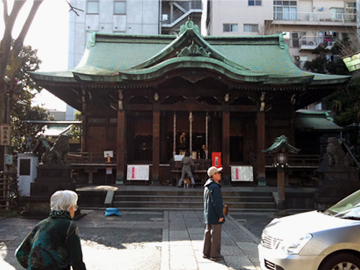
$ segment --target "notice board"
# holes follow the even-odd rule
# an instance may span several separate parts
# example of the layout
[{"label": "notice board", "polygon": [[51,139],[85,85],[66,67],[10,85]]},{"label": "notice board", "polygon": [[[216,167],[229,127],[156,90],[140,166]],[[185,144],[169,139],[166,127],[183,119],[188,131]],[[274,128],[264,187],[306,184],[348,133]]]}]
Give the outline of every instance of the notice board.
[{"label": "notice board", "polygon": [[231,166],[231,180],[234,181],[249,181],[249,182],[253,181],[253,167],[251,166]]},{"label": "notice board", "polygon": [[136,180],[149,181],[149,174],[150,166],[148,165],[127,165],[127,180]]}]

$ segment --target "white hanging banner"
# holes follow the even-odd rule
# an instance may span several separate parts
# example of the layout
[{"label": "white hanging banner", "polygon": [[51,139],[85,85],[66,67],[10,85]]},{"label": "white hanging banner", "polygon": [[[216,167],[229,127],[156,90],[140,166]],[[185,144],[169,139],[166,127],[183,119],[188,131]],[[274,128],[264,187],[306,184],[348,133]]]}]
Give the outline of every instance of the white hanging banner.
[{"label": "white hanging banner", "polygon": [[251,166],[231,166],[231,180],[234,181],[253,181],[253,167]]},{"label": "white hanging banner", "polygon": [[149,170],[150,166],[148,165],[127,165],[127,180],[143,180],[148,181],[149,179]]}]

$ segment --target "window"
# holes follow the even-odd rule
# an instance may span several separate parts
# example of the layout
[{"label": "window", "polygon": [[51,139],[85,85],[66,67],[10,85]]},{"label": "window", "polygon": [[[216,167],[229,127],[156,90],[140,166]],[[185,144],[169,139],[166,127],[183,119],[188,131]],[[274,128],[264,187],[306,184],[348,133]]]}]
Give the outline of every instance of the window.
[{"label": "window", "polygon": [[248,6],[261,6],[262,4],[262,0],[248,0]]},{"label": "window", "polygon": [[357,14],[356,7],[356,2],[347,2],[346,5],[346,21],[356,21],[356,12]]},{"label": "window", "polygon": [[297,32],[293,32],[292,34],[292,38],[293,46],[294,48],[299,47],[299,36]]},{"label": "window", "polygon": [[223,24],[223,32],[238,32],[238,24]]},{"label": "window", "polygon": [[258,32],[258,25],[256,24],[244,24],[243,27],[243,31],[246,32]]},{"label": "window", "polygon": [[19,175],[24,176],[22,175],[27,175],[29,176],[31,172],[31,160],[29,159],[20,159],[20,164]]},{"label": "window", "polygon": [[273,1],[274,9],[273,7],[274,13],[274,19],[277,20],[297,20],[297,2],[295,1]]},{"label": "window", "polygon": [[99,14],[99,1],[88,1],[87,4],[87,14]]},{"label": "window", "polygon": [[331,19],[334,20],[342,20],[344,19],[345,11],[344,13],[344,8],[332,8],[330,9],[331,13]]},{"label": "window", "polygon": [[126,1],[115,1],[114,4],[114,14],[126,14]]}]

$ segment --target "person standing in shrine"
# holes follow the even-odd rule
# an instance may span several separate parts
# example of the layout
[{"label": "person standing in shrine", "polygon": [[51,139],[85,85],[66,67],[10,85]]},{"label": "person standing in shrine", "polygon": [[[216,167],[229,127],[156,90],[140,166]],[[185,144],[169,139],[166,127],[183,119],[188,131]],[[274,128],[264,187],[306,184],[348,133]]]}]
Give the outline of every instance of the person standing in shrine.
[{"label": "person standing in shrine", "polygon": [[181,177],[178,183],[178,187],[181,187],[183,179],[184,179],[186,175],[191,178],[191,184],[195,189],[195,183],[193,175],[191,170],[191,166],[195,165],[193,160],[190,156],[190,151],[188,150],[186,150],[185,155],[182,160],[181,162],[182,166],[182,172]]},{"label": "person standing in shrine", "polygon": [[221,254],[221,233],[222,225],[225,221],[223,210],[223,204],[221,188],[221,174],[222,168],[210,167],[207,172],[210,178],[206,181],[204,191],[204,219],[206,226],[204,235],[203,258],[208,258],[213,261],[218,261],[223,260],[224,257]]}]

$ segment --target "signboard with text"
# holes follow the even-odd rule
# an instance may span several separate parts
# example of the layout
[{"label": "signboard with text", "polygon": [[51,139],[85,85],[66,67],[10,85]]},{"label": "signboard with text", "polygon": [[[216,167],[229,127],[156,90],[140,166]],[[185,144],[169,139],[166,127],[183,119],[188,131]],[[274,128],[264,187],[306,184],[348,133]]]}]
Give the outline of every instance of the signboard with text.
[{"label": "signboard with text", "polygon": [[231,180],[234,181],[253,181],[253,167],[251,166],[231,166]]},{"label": "signboard with text", "polygon": [[1,124],[0,129],[0,144],[3,145],[10,145],[11,143],[11,128],[9,124]]},{"label": "signboard with text", "polygon": [[149,174],[150,166],[148,165],[128,165],[127,168],[127,180],[143,180],[148,181],[149,179]]}]

